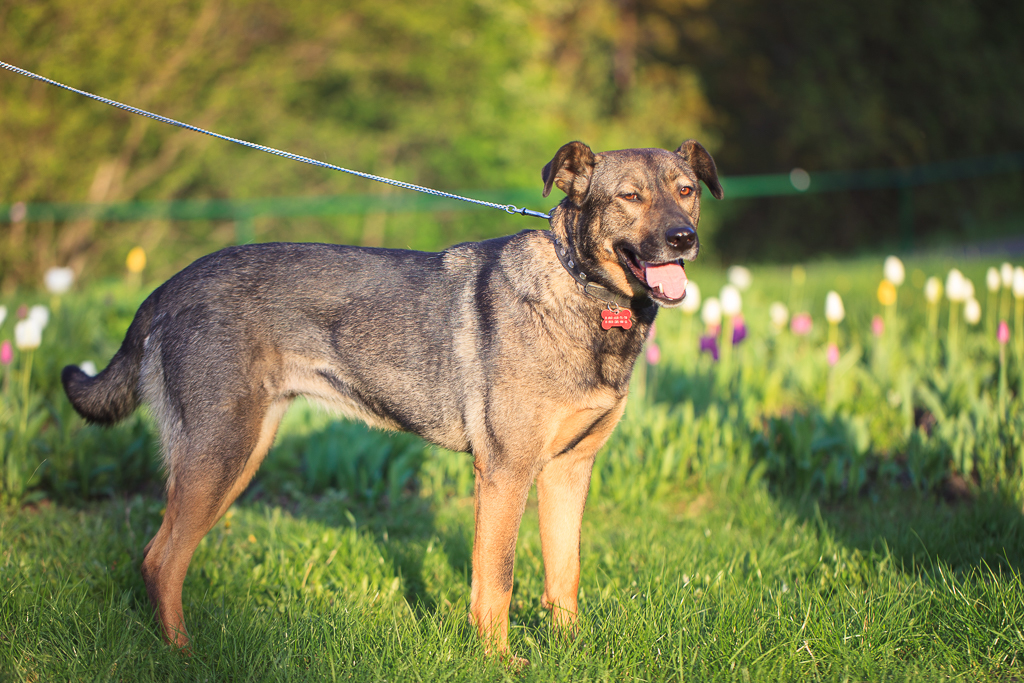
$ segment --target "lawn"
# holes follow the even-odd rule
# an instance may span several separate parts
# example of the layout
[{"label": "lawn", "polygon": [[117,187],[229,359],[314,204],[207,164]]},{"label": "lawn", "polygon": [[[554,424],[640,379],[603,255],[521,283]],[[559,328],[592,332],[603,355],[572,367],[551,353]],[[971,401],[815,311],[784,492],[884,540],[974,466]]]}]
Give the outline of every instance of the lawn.
[{"label": "lawn", "polygon": [[[665,311],[636,373],[630,407],[598,460],[584,523],[580,634],[573,640],[550,630],[541,602],[543,575],[535,503],[528,508],[519,539],[512,609],[511,650],[531,662],[519,671],[485,656],[467,619],[473,523],[471,457],[426,446],[414,437],[370,431],[300,403],[288,414],[275,448],[251,487],[200,545],[185,583],[185,610],[195,649],[186,657],[162,644],[138,570],[142,547],[159,526],[163,503],[153,429],[144,413],[109,431],[83,425],[62,399],[56,378],[62,363],[108,360],[145,292],[135,282],[99,284],[65,295],[5,302],[12,313],[0,334],[9,337],[16,304],[46,301],[51,314],[38,349],[14,353],[0,377],[4,502],[0,515],[0,679],[36,680],[1014,680],[1024,677],[1022,475],[1024,415],[1016,337],[1001,345],[991,320],[960,321],[965,304],[942,303],[934,327],[923,290],[926,274],[944,277],[950,265],[938,259],[909,262],[896,307],[879,302],[880,259],[754,270],[753,286],[743,290],[743,317],[704,322],[698,314]],[[767,311],[774,300],[811,315],[812,329],[772,324]],[[840,292],[847,310],[841,322],[822,318],[827,290]],[[719,292],[728,275],[691,268],[706,295]],[[976,292],[990,316],[1021,301],[997,290],[993,309],[981,284]],[[988,262],[957,263],[974,282],[984,283]],[[745,339],[725,343],[742,326]]]}]

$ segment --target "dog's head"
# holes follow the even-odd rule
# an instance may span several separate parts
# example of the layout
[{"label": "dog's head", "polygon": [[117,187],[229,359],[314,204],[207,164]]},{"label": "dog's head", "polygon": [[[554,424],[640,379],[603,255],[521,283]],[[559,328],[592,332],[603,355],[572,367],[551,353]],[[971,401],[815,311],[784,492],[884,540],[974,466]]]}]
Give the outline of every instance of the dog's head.
[{"label": "dog's head", "polygon": [[660,306],[675,307],[683,302],[687,281],[682,262],[695,259],[700,248],[696,228],[699,220],[701,187],[698,181],[703,181],[714,196],[721,200],[723,193],[712,157],[697,141],[687,140],[674,153],[659,149],[632,149],[595,154],[585,143],[575,142],[564,145],[542,171],[545,197],[555,185],[567,195],[554,214],[551,225],[559,237],[575,245],[580,264],[590,276],[631,298],[647,296]]}]

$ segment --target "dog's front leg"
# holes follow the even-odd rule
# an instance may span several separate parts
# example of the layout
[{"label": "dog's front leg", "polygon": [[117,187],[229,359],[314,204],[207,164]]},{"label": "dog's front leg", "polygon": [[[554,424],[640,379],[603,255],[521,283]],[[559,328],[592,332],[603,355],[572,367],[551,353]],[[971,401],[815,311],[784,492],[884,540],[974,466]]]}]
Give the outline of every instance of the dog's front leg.
[{"label": "dog's front leg", "polygon": [[580,545],[582,517],[589,490],[596,453],[608,438],[621,416],[625,406],[624,398],[612,409],[590,424],[576,445],[546,463],[537,478],[538,502],[542,552],[545,570],[545,587],[542,605],[551,611],[554,624],[572,635],[576,632],[580,570]]},{"label": "dog's front leg", "polygon": [[545,587],[542,605],[551,611],[554,624],[574,634],[577,620],[577,605],[580,574],[580,545],[582,516],[589,489],[595,453],[581,453],[575,451],[560,456],[547,463],[537,478],[538,501],[542,551],[545,570]]},{"label": "dog's front leg", "polygon": [[476,468],[475,491],[475,534],[473,552],[471,603],[471,617],[485,643],[487,653],[508,653],[508,612],[513,585],[514,559],[517,535],[532,479],[532,472],[490,471],[477,460]]}]

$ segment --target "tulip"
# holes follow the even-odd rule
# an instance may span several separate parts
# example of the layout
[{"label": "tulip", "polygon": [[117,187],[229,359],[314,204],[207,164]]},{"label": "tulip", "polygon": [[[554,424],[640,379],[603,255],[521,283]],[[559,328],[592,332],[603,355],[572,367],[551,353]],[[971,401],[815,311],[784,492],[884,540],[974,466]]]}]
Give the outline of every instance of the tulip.
[{"label": "tulip", "polygon": [[10,340],[4,340],[0,346],[0,363],[4,366],[9,366],[13,361],[13,347]]},{"label": "tulip", "polygon": [[883,270],[885,279],[891,282],[894,286],[898,287],[902,285],[905,279],[905,270],[903,262],[897,256],[890,256],[885,259]]},{"label": "tulip", "polygon": [[7,307],[4,305],[0,305],[0,325],[1,327],[7,315]]},{"label": "tulip", "polygon": [[733,318],[733,325],[732,344],[735,345],[739,343],[745,339],[747,335],[747,330],[744,319],[742,315],[738,315]]},{"label": "tulip", "polygon": [[86,360],[79,364],[79,368],[87,375],[91,377],[98,374],[98,369],[94,362],[90,360]]},{"label": "tulip", "polygon": [[657,365],[660,360],[661,355],[659,346],[654,342],[652,341],[647,344],[646,359],[648,364],[653,365]]},{"label": "tulip", "polygon": [[700,340],[700,351],[710,353],[716,362],[719,358],[719,352],[716,335],[703,335]]},{"label": "tulip", "polygon": [[[1016,301],[1015,312],[1015,331],[1017,352],[1020,360],[1024,361],[1024,267],[1018,266],[1013,271],[1012,285],[1011,290]],[[1024,385],[1024,379],[1022,379],[1022,385]]]},{"label": "tulip", "polygon": [[733,317],[740,314],[742,310],[742,300],[739,289],[733,285],[727,284],[722,289],[720,293],[721,310],[724,316],[729,317]]},{"label": "tulip", "polygon": [[731,284],[741,291],[746,291],[751,286],[752,280],[752,275],[749,269],[736,265],[729,268],[727,272],[728,279]]},{"label": "tulip", "polygon": [[35,321],[41,333],[41,331],[47,326],[50,319],[50,313],[47,307],[43,305],[35,305],[30,308],[27,319]]},{"label": "tulip", "polygon": [[776,332],[781,332],[786,326],[789,320],[789,310],[785,304],[781,302],[773,302],[769,307],[769,315],[772,325]]},{"label": "tulip", "polygon": [[1012,296],[1011,292],[1014,268],[1009,262],[1004,262],[1000,268],[1000,277],[1002,286],[1002,290],[1000,298],[999,317],[1002,321],[1009,318]]},{"label": "tulip", "polygon": [[995,332],[997,316],[998,293],[1001,288],[1001,277],[998,269],[990,266],[986,272],[986,285],[989,292],[986,308],[986,320],[988,333],[991,334]]},{"label": "tulip", "polygon": [[41,343],[41,336],[42,328],[37,322],[31,318],[20,321],[15,325],[15,344],[19,350],[26,351],[30,351],[39,347]]},{"label": "tulip", "polygon": [[713,329],[716,334],[721,323],[722,317],[722,308],[718,299],[714,297],[709,297],[704,303],[701,313],[702,320],[709,329]]},{"label": "tulip", "polygon": [[15,344],[19,350],[24,352],[24,365],[22,377],[22,412],[20,424],[20,431],[23,436],[27,428],[29,408],[29,389],[33,354],[34,350],[40,346],[42,329],[37,319],[27,317],[15,324]]},{"label": "tulip", "polygon": [[140,274],[145,268],[147,260],[146,253],[142,247],[136,246],[129,251],[126,260],[126,266],[129,272],[133,274]]},{"label": "tulip", "polygon": [[981,308],[980,303],[973,297],[965,301],[964,312],[965,321],[972,326],[978,324],[981,319]]},{"label": "tulip", "polygon": [[954,303],[959,303],[965,301],[969,295],[965,277],[958,269],[954,268],[948,272],[945,289],[947,298]]},{"label": "tulip", "polygon": [[896,287],[889,279],[882,279],[877,290],[877,297],[880,303],[887,308],[895,305],[897,298],[897,292]]},{"label": "tulip", "polygon": [[813,323],[811,315],[805,311],[794,315],[791,322],[791,331],[798,336],[806,336],[812,331]]},{"label": "tulip", "polygon": [[840,357],[838,346],[836,343],[829,343],[827,350],[827,360],[830,366],[835,366],[838,361]]},{"label": "tulip", "polygon": [[845,317],[845,311],[841,296],[833,290],[828,292],[826,296],[825,313],[826,318],[829,323],[829,332],[828,336],[829,352],[829,358],[832,359],[832,347],[835,347],[836,358],[838,359],[838,325]]},{"label": "tulip", "polygon": [[996,292],[1000,289],[1001,283],[1001,279],[999,271],[994,267],[989,267],[986,273],[986,281],[987,289],[991,292]]},{"label": "tulip", "polygon": [[828,292],[826,296],[825,313],[826,319],[832,324],[839,324],[845,317],[845,310],[841,296],[833,290]]},{"label": "tulip", "polygon": [[56,296],[62,295],[68,291],[73,283],[74,279],[74,273],[71,268],[63,267],[52,267],[44,274],[44,283],[48,291],[52,294]]},{"label": "tulip", "polygon": [[721,355],[722,368],[724,373],[728,373],[731,366],[731,360],[733,341],[735,330],[735,321],[742,311],[742,299],[739,291],[733,284],[725,284],[720,293],[721,306],[724,319]]},{"label": "tulip", "polygon": [[690,315],[694,314],[700,309],[701,303],[701,292],[699,287],[696,282],[689,281],[686,290],[686,294],[681,305],[681,310],[685,313]]},{"label": "tulip", "polygon": [[873,316],[871,326],[873,335],[876,337],[881,337],[884,333],[885,328],[885,324],[883,318],[879,315]]},{"label": "tulip", "polygon": [[693,321],[693,315],[700,310],[701,302],[701,294],[699,286],[691,280],[686,287],[686,294],[681,305],[681,308],[684,314],[683,331],[683,347],[688,353],[691,346],[692,331]]},{"label": "tulip", "polygon": [[998,340],[1000,353],[999,358],[1000,368],[998,390],[999,409],[1001,418],[1005,419],[1006,412],[1005,407],[1007,391],[1006,364],[1006,352],[1005,348],[1010,338],[1009,327],[1005,320],[1001,320],[998,326],[997,340]]},{"label": "tulip", "polygon": [[1009,289],[1012,285],[1013,273],[1013,266],[1008,262],[1004,262],[1000,268],[1000,275],[1003,288]]}]

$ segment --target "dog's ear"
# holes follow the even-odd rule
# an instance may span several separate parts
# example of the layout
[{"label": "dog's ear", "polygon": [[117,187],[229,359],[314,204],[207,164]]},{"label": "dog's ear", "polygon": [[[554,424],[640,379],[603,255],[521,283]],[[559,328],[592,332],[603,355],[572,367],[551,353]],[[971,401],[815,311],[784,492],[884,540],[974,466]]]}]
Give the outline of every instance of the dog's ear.
[{"label": "dog's ear", "polygon": [[719,181],[716,166],[712,157],[698,141],[690,139],[684,142],[675,152],[691,166],[699,180],[703,181],[716,199],[722,199],[724,195],[723,190]]},{"label": "dog's ear", "polygon": [[596,158],[590,147],[580,141],[575,141],[562,146],[551,161],[542,169],[542,178],[544,182],[543,196],[547,197],[550,193],[553,184],[567,194],[573,201],[578,202],[586,192],[589,187],[591,176],[596,162]]}]

